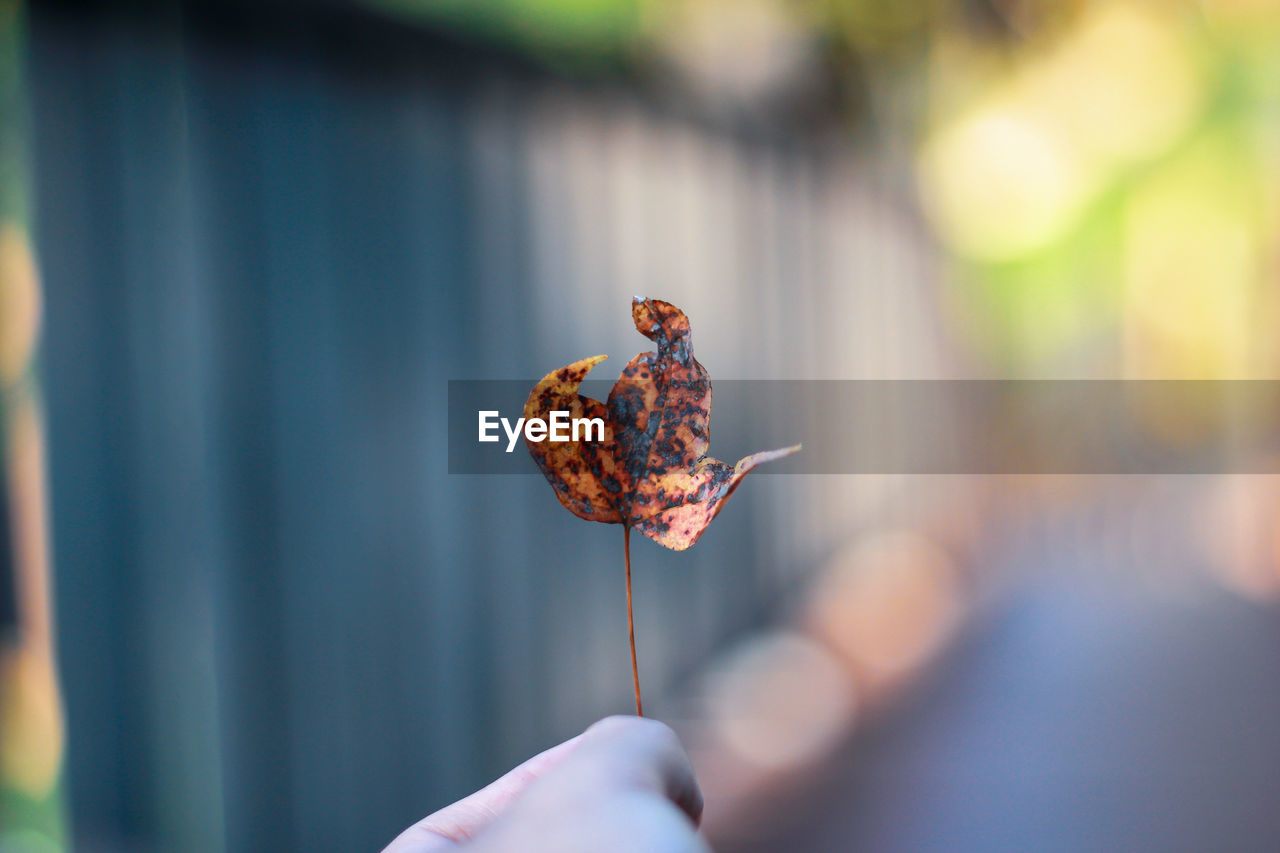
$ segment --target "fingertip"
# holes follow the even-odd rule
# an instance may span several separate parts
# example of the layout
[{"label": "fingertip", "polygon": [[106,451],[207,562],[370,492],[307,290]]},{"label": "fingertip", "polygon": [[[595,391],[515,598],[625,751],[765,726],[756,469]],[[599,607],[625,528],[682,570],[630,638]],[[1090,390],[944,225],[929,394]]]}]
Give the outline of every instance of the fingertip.
[{"label": "fingertip", "polygon": [[599,739],[618,737],[638,737],[669,738],[674,741],[678,742],[676,735],[667,725],[653,718],[630,715],[611,715],[600,720],[588,727],[584,733],[584,737]]},{"label": "fingertip", "polygon": [[634,778],[636,783],[654,790],[675,804],[696,826],[700,823],[704,802],[690,759],[678,736],[670,726],[656,719],[633,716],[616,715],[602,719],[588,728],[582,735],[583,746],[592,745],[594,751],[611,763],[616,762],[620,773]]},{"label": "fingertip", "polygon": [[584,732],[584,736],[598,737],[611,735],[622,732],[629,731],[633,724],[643,722],[646,718],[630,715],[612,715],[603,718],[590,725]]},{"label": "fingertip", "polygon": [[678,736],[670,726],[656,719],[625,715],[617,715],[602,719],[587,729],[582,736],[583,742],[599,744],[602,749],[630,753],[632,760],[641,759],[646,763],[656,765],[664,774],[692,772],[688,757]]}]

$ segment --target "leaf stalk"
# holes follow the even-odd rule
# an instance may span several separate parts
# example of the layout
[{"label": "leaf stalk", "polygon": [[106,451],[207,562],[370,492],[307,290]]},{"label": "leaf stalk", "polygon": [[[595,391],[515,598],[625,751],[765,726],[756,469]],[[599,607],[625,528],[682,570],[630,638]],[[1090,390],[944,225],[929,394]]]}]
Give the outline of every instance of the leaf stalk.
[{"label": "leaf stalk", "polygon": [[631,563],[630,554],[630,524],[624,524],[624,548],[628,629],[634,690],[637,716],[643,717],[643,711],[638,671],[632,603]]}]

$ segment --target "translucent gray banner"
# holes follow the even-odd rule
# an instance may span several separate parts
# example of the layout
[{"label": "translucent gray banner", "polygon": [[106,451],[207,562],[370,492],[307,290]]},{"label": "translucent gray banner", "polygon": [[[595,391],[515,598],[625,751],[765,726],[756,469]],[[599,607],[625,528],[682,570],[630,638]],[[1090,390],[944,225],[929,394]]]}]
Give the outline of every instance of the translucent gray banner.
[{"label": "translucent gray banner", "polygon": [[[803,443],[803,452],[760,469],[760,473],[789,474],[1167,474],[1280,473],[1280,381],[1186,381],[778,380],[717,380],[711,419],[711,455],[729,462],[756,451]],[[448,472],[455,474],[537,474],[522,437],[512,443],[498,417],[514,429],[536,380],[453,380],[448,383]],[[587,381],[581,393],[605,401],[612,381]],[[489,433],[499,440],[479,442],[480,412],[491,412]]]}]

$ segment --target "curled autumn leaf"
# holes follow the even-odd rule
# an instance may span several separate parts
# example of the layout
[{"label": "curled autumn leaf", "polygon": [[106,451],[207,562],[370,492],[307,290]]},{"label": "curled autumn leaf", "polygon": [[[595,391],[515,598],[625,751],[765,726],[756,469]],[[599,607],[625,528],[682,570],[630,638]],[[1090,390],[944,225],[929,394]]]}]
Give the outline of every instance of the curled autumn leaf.
[{"label": "curled autumn leaf", "polygon": [[707,455],[712,391],[707,370],[694,359],[688,318],[679,308],[661,300],[636,298],[632,313],[637,330],[655,342],[658,351],[641,353],[627,364],[605,403],[578,393],[583,379],[605,356],[586,358],[548,374],[531,392],[524,411],[525,419],[549,419],[553,411],[568,412],[571,418],[599,418],[605,422],[604,440],[527,441],[530,452],[565,507],[584,520],[623,524],[674,550],[684,550],[695,543],[748,472],[761,464],[796,452],[798,446],[752,454],[732,466]]},{"label": "curled autumn leaf", "polygon": [[[656,344],[656,351],[640,353],[627,364],[604,403],[581,394],[578,389],[587,375],[605,356],[586,358],[548,374],[532,391],[524,409],[524,418],[549,420],[554,412],[567,412],[572,419],[598,419],[604,423],[604,438],[549,442],[525,440],[534,459],[564,506],[583,520],[623,524],[627,574],[628,621],[631,626],[629,535],[633,528],[667,548],[684,551],[695,543],[746,475],[758,465],[797,452],[799,445],[753,454],[731,465],[708,456],[712,392],[709,374],[693,356],[689,318],[677,307],[664,301],[636,297],[631,310],[637,330]],[[641,708],[632,629],[632,657],[638,714]]]}]

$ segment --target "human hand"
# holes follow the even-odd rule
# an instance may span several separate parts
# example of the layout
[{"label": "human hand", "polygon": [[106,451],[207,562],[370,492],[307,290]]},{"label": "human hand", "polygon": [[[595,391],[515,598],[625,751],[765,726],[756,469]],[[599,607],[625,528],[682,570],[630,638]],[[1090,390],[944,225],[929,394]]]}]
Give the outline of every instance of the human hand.
[{"label": "human hand", "polygon": [[382,853],[598,853],[707,853],[709,847],[695,834],[703,803],[690,761],[674,733],[666,725],[650,719],[620,716],[603,719],[576,737],[536,756],[486,787],[410,826],[385,849]]}]

